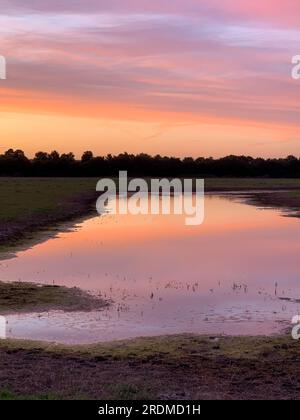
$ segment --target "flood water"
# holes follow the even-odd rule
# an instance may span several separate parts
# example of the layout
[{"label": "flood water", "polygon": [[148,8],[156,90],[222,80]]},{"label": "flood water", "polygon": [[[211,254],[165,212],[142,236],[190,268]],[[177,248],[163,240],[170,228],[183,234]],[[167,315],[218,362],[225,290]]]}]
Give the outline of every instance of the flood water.
[{"label": "flood water", "polygon": [[69,343],[85,343],[154,335],[179,333],[232,334],[272,334],[280,331],[290,323],[292,316],[299,314],[300,306],[295,300],[300,299],[300,219],[285,217],[278,210],[260,209],[245,203],[242,198],[225,195],[208,195],[205,199],[205,222],[198,226],[185,226],[183,216],[123,216],[107,215],[90,218],[78,224],[70,231],[62,231],[55,236],[16,254],[15,258],[0,261],[0,280],[5,281],[26,281],[79,287],[115,301],[108,309],[86,313],[65,313],[57,311],[42,314],[8,315],[8,337],[48,340]]}]

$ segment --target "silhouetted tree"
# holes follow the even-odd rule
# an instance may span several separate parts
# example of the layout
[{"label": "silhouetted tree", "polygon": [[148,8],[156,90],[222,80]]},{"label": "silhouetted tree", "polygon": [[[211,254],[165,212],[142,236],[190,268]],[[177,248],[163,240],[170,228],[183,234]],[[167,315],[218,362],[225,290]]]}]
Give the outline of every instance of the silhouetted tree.
[{"label": "silhouetted tree", "polygon": [[218,159],[199,157],[195,159],[191,157],[180,158],[157,155],[153,157],[144,153],[134,155],[125,152],[115,156],[111,155],[95,157],[91,151],[84,152],[80,160],[76,160],[72,152],[60,155],[57,151],[53,151],[49,154],[42,151],[37,152],[33,159],[28,159],[22,150],[10,149],[0,156],[0,176],[92,176],[96,177],[103,176],[117,176],[120,170],[126,170],[130,176],[174,177],[178,176],[219,177],[291,177],[300,178],[300,158],[290,155],[285,158],[272,159],[254,158],[250,156],[239,156],[231,155]]},{"label": "silhouetted tree", "polygon": [[81,159],[81,161],[82,163],[91,161],[93,158],[94,157],[92,152],[90,151],[85,151],[82,156]]}]

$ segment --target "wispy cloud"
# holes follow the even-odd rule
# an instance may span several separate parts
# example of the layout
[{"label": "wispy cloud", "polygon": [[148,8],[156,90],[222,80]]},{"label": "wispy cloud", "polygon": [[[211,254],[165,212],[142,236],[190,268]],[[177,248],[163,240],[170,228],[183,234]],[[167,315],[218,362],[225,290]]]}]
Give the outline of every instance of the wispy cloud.
[{"label": "wispy cloud", "polygon": [[[179,118],[181,122],[210,120],[254,124],[299,127],[299,92],[290,76],[290,59],[297,51],[300,34],[295,17],[300,14],[300,6],[297,1],[288,0],[284,3],[274,0],[268,2],[227,0],[210,2],[195,0],[152,1],[134,0],[126,2],[119,0],[54,1],[50,2],[11,0],[2,2],[2,14],[0,18],[1,53],[7,56],[9,67],[9,77],[2,92],[5,103],[0,104],[0,109],[20,111],[26,102],[24,96],[30,104],[30,112],[39,112],[48,99],[47,112],[58,113],[55,96],[60,103],[59,112],[63,114],[89,116],[93,106],[95,116],[103,113],[103,108],[111,109],[115,106],[122,120],[122,109],[128,119],[128,108],[140,109],[139,118],[151,116],[155,123],[164,124],[162,113],[174,114],[174,121]],[[107,112],[105,117],[116,119],[116,112]],[[158,137],[157,130],[153,134],[146,133],[145,138]]]}]

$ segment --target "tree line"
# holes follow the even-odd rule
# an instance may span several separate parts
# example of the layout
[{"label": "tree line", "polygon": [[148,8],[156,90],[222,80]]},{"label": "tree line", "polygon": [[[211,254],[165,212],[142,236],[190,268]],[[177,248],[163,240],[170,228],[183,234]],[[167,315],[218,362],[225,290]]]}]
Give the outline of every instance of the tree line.
[{"label": "tree line", "polygon": [[28,158],[22,150],[10,149],[0,155],[0,176],[32,176],[49,177],[53,176],[72,177],[86,177],[117,176],[119,171],[126,170],[129,176],[145,176],[162,177],[167,176],[171,177],[182,176],[223,177],[269,177],[300,178],[300,159],[293,156],[274,159],[255,158],[248,156],[238,156],[232,155],[217,159],[201,157],[196,158],[190,157],[180,158],[157,155],[153,156],[142,153],[136,155],[124,153],[118,155],[94,156],[91,151],[85,151],[80,159],[76,159],[73,153],[66,153],[60,154],[56,151],[49,153],[40,151],[35,154],[34,158]]}]

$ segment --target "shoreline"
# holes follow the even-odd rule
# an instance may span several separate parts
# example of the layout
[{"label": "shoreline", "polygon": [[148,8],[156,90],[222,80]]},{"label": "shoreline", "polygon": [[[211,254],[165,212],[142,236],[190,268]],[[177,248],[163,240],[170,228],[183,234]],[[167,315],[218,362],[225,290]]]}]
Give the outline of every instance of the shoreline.
[{"label": "shoreline", "polygon": [[65,312],[100,310],[108,306],[111,302],[99,296],[95,296],[86,291],[80,289],[76,287],[69,288],[64,286],[50,285],[44,285],[36,283],[26,282],[0,282],[0,315],[13,315],[23,313],[47,312],[53,310],[61,310]]},{"label": "shoreline", "polygon": [[[0,400],[5,399],[136,399],[140,400],[159,399],[163,400],[224,399],[300,399],[300,345],[288,333],[269,336],[210,336],[190,334],[175,335],[142,338],[93,344],[71,345],[23,340],[0,340]],[[30,243],[39,241],[42,236],[55,235],[59,223],[70,223],[93,214],[93,208],[97,195],[93,190],[87,194],[86,190],[60,200],[59,205],[50,212],[31,214],[27,219],[18,217],[10,219],[10,227],[0,219],[0,253],[13,252],[20,247],[29,247]],[[246,186],[234,185],[235,180],[224,186],[210,180],[205,193],[240,194],[251,205],[281,209],[283,215],[300,217],[300,187],[266,188],[265,180],[261,180],[259,188],[250,188],[248,179]],[[60,296],[58,305],[51,302],[41,308],[66,310],[64,297]],[[35,300],[30,302],[26,309],[19,309],[23,313],[34,307],[35,313],[41,297],[37,295]],[[29,283],[10,283],[15,287],[40,287]],[[70,310],[79,310],[73,301]],[[13,296],[17,299],[23,296],[13,291]],[[63,290],[53,286],[48,286],[52,291]],[[5,295],[0,293],[0,310],[1,300]],[[12,306],[17,304],[12,298]],[[102,301],[103,306],[110,303]]]},{"label": "shoreline", "polygon": [[[0,178],[0,200],[2,196],[4,209],[0,215],[0,254],[14,255],[14,251],[18,248],[22,248],[31,243],[39,242],[38,236],[48,235],[55,235],[60,224],[71,223],[89,216],[96,215],[96,201],[99,195],[92,187],[96,183],[95,179],[68,179],[64,180],[58,179],[43,179],[39,183],[39,179],[18,179],[10,178],[5,180],[11,183],[9,205],[5,203],[5,191],[9,187],[5,187]],[[300,180],[296,179],[289,180],[257,179],[239,179],[207,178],[205,182],[205,193],[238,195],[239,193],[246,198],[247,204],[279,209],[291,216],[300,217]],[[25,183],[29,191],[29,201],[27,205],[20,204],[25,198],[19,189]],[[43,201],[47,195],[53,196],[51,201],[34,208],[33,204],[38,205],[38,200]],[[62,191],[59,196],[55,193],[60,187]],[[19,212],[14,210],[20,205]],[[73,187],[74,191],[69,192]],[[78,185],[73,183],[77,181]]]},{"label": "shoreline", "polygon": [[0,341],[0,399],[10,394],[12,399],[120,399],[125,400],[132,399],[141,400],[158,399],[163,400],[174,399],[178,400],[243,399],[298,399],[300,395],[300,344],[287,335],[268,337],[225,337],[182,334],[176,335],[142,338],[89,345],[71,346],[20,340]]},{"label": "shoreline", "polygon": [[4,223],[0,221],[0,253],[8,253],[13,252],[13,248],[20,246],[27,242],[34,241],[36,234],[55,229],[59,224],[71,222],[94,213],[93,205],[96,201],[96,197],[95,192],[87,194],[83,194],[80,196],[76,196],[64,202],[56,212],[50,213],[42,213],[9,221]]}]

